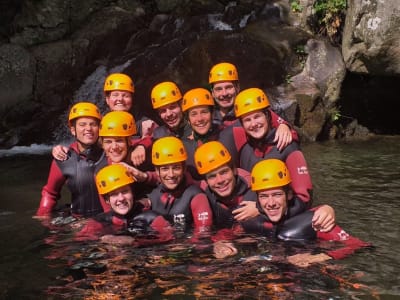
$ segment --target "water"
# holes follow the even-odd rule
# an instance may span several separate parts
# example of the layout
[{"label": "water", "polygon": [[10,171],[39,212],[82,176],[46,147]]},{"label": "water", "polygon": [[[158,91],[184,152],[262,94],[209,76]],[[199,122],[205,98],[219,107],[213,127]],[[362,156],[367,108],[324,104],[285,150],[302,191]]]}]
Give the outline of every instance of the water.
[{"label": "water", "polygon": [[[400,165],[399,155],[400,137],[378,137],[371,140],[351,143],[335,142],[305,145],[303,149],[309,164],[316,192],[315,204],[326,203],[335,207],[338,223],[351,234],[372,243],[376,248],[364,250],[342,260],[332,261],[302,270],[287,263],[284,256],[306,246],[271,242],[263,238],[252,238],[234,242],[239,251],[236,256],[223,260],[213,259],[208,243],[196,247],[183,239],[169,244],[144,248],[114,247],[92,242],[83,243],[73,242],[68,230],[60,227],[52,232],[42,226],[39,221],[32,219],[40,198],[40,190],[46,180],[51,156],[28,148],[25,156],[15,149],[0,155],[0,236],[3,244],[0,250],[0,299],[7,299],[151,299],[221,299],[400,299],[399,267],[400,263],[398,252],[400,245],[399,223]],[[68,192],[63,191],[63,198],[68,198]],[[316,245],[307,245],[311,250],[316,249]]]}]

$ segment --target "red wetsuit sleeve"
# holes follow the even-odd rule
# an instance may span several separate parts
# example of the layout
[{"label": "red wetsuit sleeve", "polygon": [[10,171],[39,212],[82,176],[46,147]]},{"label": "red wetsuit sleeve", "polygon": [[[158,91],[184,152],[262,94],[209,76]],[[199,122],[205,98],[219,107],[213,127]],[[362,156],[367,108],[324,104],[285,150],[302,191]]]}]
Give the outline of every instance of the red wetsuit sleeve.
[{"label": "red wetsuit sleeve", "polygon": [[274,110],[269,109],[271,117],[271,124],[273,128],[278,128],[280,124],[284,124],[288,126],[291,131],[292,136],[293,140],[298,142],[299,141],[297,131],[293,129],[293,126],[288,122],[273,111]]},{"label": "red wetsuit sleeve", "polygon": [[154,186],[160,183],[160,181],[158,173],[155,171],[146,171],[147,177],[144,183],[147,184]]},{"label": "red wetsuit sleeve", "polygon": [[191,210],[194,222],[194,226],[196,230],[197,231],[201,231],[208,230],[211,228],[213,215],[212,214],[212,210],[210,206],[209,201],[206,195],[202,193],[200,193],[193,197],[191,201]]},{"label": "red wetsuit sleeve", "polygon": [[145,137],[138,139],[130,139],[130,144],[133,148],[134,147],[141,145],[147,149],[149,149],[152,145],[152,140],[151,136],[145,136]]},{"label": "red wetsuit sleeve", "polygon": [[160,242],[164,242],[172,240],[174,238],[173,233],[173,228],[167,220],[162,216],[157,216],[153,221],[150,226],[159,233],[158,237],[158,241]]},{"label": "red wetsuit sleeve", "polygon": [[287,166],[291,176],[292,182],[291,184],[295,194],[304,202],[311,204],[312,200],[311,196],[312,186],[311,178],[308,169],[306,161],[304,156],[302,152],[297,150],[289,154],[285,162]]},{"label": "red wetsuit sleeve", "polygon": [[60,197],[61,190],[66,181],[66,179],[63,175],[61,171],[55,161],[53,159],[50,169],[48,179],[46,185],[42,189],[41,196],[41,200],[38,209],[36,213],[37,216],[43,216],[50,215],[56,205],[57,201]]},{"label": "red wetsuit sleeve", "polygon": [[93,219],[89,219],[85,225],[76,235],[75,240],[81,241],[88,240],[96,240],[100,238],[100,236],[105,234],[104,229],[105,228],[103,224]]},{"label": "red wetsuit sleeve", "polygon": [[371,246],[371,244],[363,241],[350,235],[341,228],[340,226],[336,225],[331,231],[326,233],[318,231],[317,233],[317,237],[322,240],[337,241],[341,242],[344,246],[338,249],[326,252],[326,254],[330,256],[334,259],[341,259],[353,253],[357,250],[363,247]]}]

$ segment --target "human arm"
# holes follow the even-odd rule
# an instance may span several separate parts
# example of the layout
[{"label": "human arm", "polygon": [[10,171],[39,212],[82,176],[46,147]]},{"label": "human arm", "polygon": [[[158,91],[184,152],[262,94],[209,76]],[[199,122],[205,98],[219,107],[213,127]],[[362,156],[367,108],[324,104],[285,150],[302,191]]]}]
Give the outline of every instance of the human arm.
[{"label": "human arm", "polygon": [[274,142],[277,142],[277,146],[278,150],[282,150],[293,141],[299,142],[297,141],[299,141],[297,132],[292,128],[291,124],[282,118],[280,116],[270,109],[271,122],[272,128],[276,128],[276,132],[274,140]]},{"label": "human arm", "polygon": [[52,148],[52,154],[53,158],[58,160],[63,161],[67,159],[68,157],[67,153],[68,153],[69,148],[65,146],[59,145],[57,145]]},{"label": "human arm", "polygon": [[301,253],[299,254],[293,255],[287,257],[288,262],[299,267],[309,267],[311,264],[323,262],[331,259],[333,258],[324,253],[315,254],[307,253]]},{"label": "human arm", "polygon": [[152,136],[154,129],[158,127],[158,124],[153,121],[154,120],[148,119],[143,121],[142,120],[141,126],[142,134],[142,138],[148,136]]},{"label": "human arm", "polygon": [[309,208],[311,207],[312,203],[312,183],[308,168],[307,163],[304,156],[302,152],[298,148],[290,152],[286,159],[285,163],[288,168],[292,180],[291,185],[295,195],[300,198],[303,202],[307,203]]},{"label": "human arm", "polygon": [[50,169],[48,179],[46,185],[42,188],[40,204],[37,210],[36,215],[42,217],[50,216],[56,205],[57,201],[60,197],[61,190],[66,180],[61,171],[53,159]]},{"label": "human arm", "polygon": [[232,211],[233,216],[234,214],[234,219],[237,221],[244,221],[257,216],[260,214],[255,201],[242,201],[240,204],[239,208],[236,209]]},{"label": "human arm", "polygon": [[210,230],[213,222],[213,217],[212,210],[207,197],[205,193],[199,193],[192,198],[190,205],[194,224],[195,232],[202,232]]},{"label": "human arm", "polygon": [[312,221],[312,225],[315,231],[328,232],[332,230],[335,225],[335,212],[333,208],[331,206],[327,205],[323,205],[316,208],[314,214]]}]

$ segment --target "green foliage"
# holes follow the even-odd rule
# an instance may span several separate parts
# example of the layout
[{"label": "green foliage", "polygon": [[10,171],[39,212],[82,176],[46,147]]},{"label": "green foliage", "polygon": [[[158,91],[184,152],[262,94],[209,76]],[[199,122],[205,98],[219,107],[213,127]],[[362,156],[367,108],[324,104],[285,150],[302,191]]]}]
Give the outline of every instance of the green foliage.
[{"label": "green foliage", "polygon": [[294,12],[302,12],[303,8],[300,4],[298,0],[290,0],[291,11],[292,10]]},{"label": "green foliage", "polygon": [[344,23],[347,5],[347,0],[315,0],[313,7],[313,26],[318,33],[328,36],[331,41],[335,44],[339,44],[341,40],[341,33]]}]

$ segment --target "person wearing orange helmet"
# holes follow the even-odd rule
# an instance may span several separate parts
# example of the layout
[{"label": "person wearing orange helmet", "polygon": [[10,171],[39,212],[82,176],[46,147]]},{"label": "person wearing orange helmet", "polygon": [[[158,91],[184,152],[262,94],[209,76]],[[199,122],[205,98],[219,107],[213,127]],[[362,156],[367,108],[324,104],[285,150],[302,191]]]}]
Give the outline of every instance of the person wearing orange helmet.
[{"label": "person wearing orange helmet", "polygon": [[[103,89],[107,105],[111,111],[122,111],[129,112],[132,110],[133,100],[133,95],[135,91],[135,87],[131,77],[122,73],[113,73],[108,75],[104,83]],[[140,143],[134,142],[137,146],[135,150],[131,154],[131,159],[134,165],[137,166],[141,164],[145,161],[145,151],[151,147],[151,136],[154,128],[157,126],[154,121],[145,117],[139,118],[141,119],[136,118],[137,128],[135,135],[137,135],[142,138]],[[54,158],[60,160],[66,159],[66,153],[67,149],[60,145],[53,147],[52,153]]]},{"label": "person wearing orange helmet", "polygon": [[148,195],[151,203],[151,209],[157,213],[162,215],[173,224],[177,226],[186,227],[194,226],[196,232],[208,231],[212,225],[213,215],[207,197],[204,193],[197,185],[193,184],[191,177],[186,171],[186,167],[187,153],[184,145],[180,139],[170,136],[160,138],[154,142],[152,150],[152,160],[161,183]]},{"label": "person wearing orange helmet", "polygon": [[305,268],[312,263],[320,262],[331,259],[338,259],[350,254],[359,248],[371,245],[351,236],[339,226],[335,224],[333,208],[327,205],[323,205],[297,215],[293,217],[289,212],[288,208],[291,202],[296,195],[290,185],[292,181],[290,169],[281,160],[275,159],[269,159],[258,162],[251,171],[251,189],[257,193],[257,201],[262,215],[257,217],[260,224],[258,233],[269,237],[292,241],[308,241],[317,239],[342,242],[344,246],[341,248],[327,251],[319,254],[303,253],[288,257],[289,262]]},{"label": "person wearing orange helmet", "polygon": [[247,171],[235,167],[230,154],[224,145],[217,141],[210,141],[198,147],[194,154],[194,162],[198,172],[205,180],[200,184],[207,196],[213,209],[214,223],[218,228],[232,228],[237,224],[259,214],[256,205],[256,197],[255,193],[251,191],[249,179],[250,175]]},{"label": "person wearing orange helmet", "polygon": [[[95,179],[98,192],[112,209],[89,220],[83,228],[77,233],[77,240],[100,239],[103,243],[138,245],[153,244],[156,242],[166,241],[172,238],[170,227],[168,222],[162,217],[151,211],[144,211],[140,202],[136,201],[133,186],[135,180],[124,166],[119,164],[114,164],[102,168],[96,175]],[[156,240],[153,233],[150,240],[145,239],[147,231],[153,231],[161,233]],[[141,237],[137,237],[137,233],[141,233]],[[122,235],[120,233],[127,233]]]},{"label": "person wearing orange helmet", "polygon": [[99,124],[102,117],[97,106],[89,102],[79,102],[71,108],[68,119],[71,134],[74,136],[75,140],[67,149],[67,159],[63,161],[53,159],[51,165],[47,183],[42,190],[42,196],[36,216],[50,216],[54,210],[58,200],[61,196],[62,188],[66,182],[71,193],[71,201],[70,210],[73,215],[88,217],[103,212],[103,208],[99,199],[94,180],[94,174],[96,167],[103,163],[104,152],[98,144],[99,128]]},{"label": "person wearing orange helmet", "polygon": [[250,172],[254,165],[260,160],[270,158],[276,158],[285,162],[290,170],[293,179],[292,186],[296,193],[304,202],[304,207],[311,207],[312,201],[312,184],[306,161],[298,143],[294,140],[287,146],[283,150],[279,150],[275,138],[276,129],[271,126],[271,117],[269,107],[269,101],[265,93],[260,88],[250,88],[240,92],[235,100],[234,107],[235,114],[241,123],[242,127],[231,127],[226,129],[224,134],[220,136],[220,141],[227,147],[235,162],[238,166]]},{"label": "person wearing orange helmet", "polygon": [[151,95],[151,103],[154,110],[156,110],[163,124],[154,130],[153,135],[153,140],[156,140],[161,137],[170,136],[174,136],[181,139],[191,135],[191,128],[184,119],[181,105],[182,97],[181,91],[175,83],[170,81],[166,81],[159,83],[152,88]]},{"label": "person wearing orange helmet", "polygon": [[[231,125],[238,125],[237,118],[234,113],[233,107],[235,98],[239,94],[240,90],[239,76],[236,66],[228,62],[222,62],[214,65],[209,72],[209,82],[212,94],[217,105],[214,111],[213,122],[225,128]],[[291,128],[290,124],[278,115],[269,107],[268,109],[271,116],[271,123],[272,127],[276,128],[276,134],[273,140],[277,142],[278,149],[281,150],[285,148],[292,140],[298,140],[297,132]]]},{"label": "person wearing orange helmet", "polygon": [[[136,196],[144,196],[149,189],[154,186],[156,181],[149,175],[153,173],[145,172],[154,170],[150,161],[149,161],[134,168],[131,158],[131,152],[135,149],[136,145],[140,143],[141,139],[131,139],[137,132],[136,124],[133,116],[129,113],[125,111],[113,111],[106,114],[102,119],[100,124],[99,139],[102,146],[105,152],[104,160],[106,165],[119,163],[124,165],[134,177],[136,182],[135,185],[138,191],[142,191]],[[152,180],[153,184],[148,184],[148,180]],[[104,201],[101,196],[100,199],[103,203]],[[99,170],[97,167],[96,174]],[[102,205],[106,207],[108,205]]]}]

